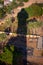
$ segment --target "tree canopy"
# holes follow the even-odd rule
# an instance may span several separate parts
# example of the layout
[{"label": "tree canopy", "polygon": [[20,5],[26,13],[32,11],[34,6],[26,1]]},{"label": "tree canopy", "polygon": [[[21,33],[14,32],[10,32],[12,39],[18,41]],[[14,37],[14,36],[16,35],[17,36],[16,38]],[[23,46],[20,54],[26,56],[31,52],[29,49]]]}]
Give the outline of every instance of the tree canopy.
[{"label": "tree canopy", "polygon": [[39,6],[35,4],[32,4],[30,7],[26,8],[25,8],[28,13],[30,17],[37,16],[41,16],[42,14],[42,8]]}]

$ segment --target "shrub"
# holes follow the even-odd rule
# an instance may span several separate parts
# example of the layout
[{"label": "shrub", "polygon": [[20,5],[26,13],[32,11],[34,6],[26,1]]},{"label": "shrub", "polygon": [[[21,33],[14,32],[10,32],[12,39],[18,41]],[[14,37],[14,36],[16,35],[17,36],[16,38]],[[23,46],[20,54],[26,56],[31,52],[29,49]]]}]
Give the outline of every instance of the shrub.
[{"label": "shrub", "polygon": [[0,0],[0,3],[3,4],[4,4],[4,0]]},{"label": "shrub", "polygon": [[0,42],[1,42],[6,39],[6,34],[5,33],[1,33],[0,36]]},{"label": "shrub", "polygon": [[11,18],[7,18],[4,22],[6,23],[1,24],[0,27],[0,31],[5,31],[5,29],[11,26],[12,22],[11,23]]},{"label": "shrub", "polygon": [[30,0],[19,0],[17,1],[24,2],[28,2]]},{"label": "shrub", "polygon": [[43,8],[42,10],[42,16],[43,14]]},{"label": "shrub", "polygon": [[29,7],[24,9],[27,11],[27,12],[29,16],[30,17],[36,16],[34,17],[38,16],[41,16],[42,14],[42,8],[39,6],[35,4],[33,4]]},{"label": "shrub", "polygon": [[0,18],[2,18],[6,15],[5,14],[4,8],[0,8]]},{"label": "shrub", "polygon": [[[21,53],[20,52],[19,53],[15,50],[16,48],[14,45],[10,45],[10,47],[9,46],[4,47],[4,50],[3,50],[4,52],[0,55],[0,60],[3,61],[9,64],[12,64],[12,61],[15,60],[15,62],[14,63],[17,61],[17,58],[19,58],[21,56]],[[15,63],[14,65],[16,65]],[[15,56],[13,57],[13,56]],[[14,59],[13,59],[14,58]]]},{"label": "shrub", "polygon": [[30,0],[23,0],[24,2],[28,2]]},{"label": "shrub", "polygon": [[36,21],[38,22],[30,22],[29,21],[28,26],[31,30],[31,28],[35,28],[43,26],[43,22],[42,22]]},{"label": "shrub", "polygon": [[4,51],[0,56],[0,60],[1,60],[7,63],[11,63],[12,61],[12,53],[5,47],[4,46]]},{"label": "shrub", "polygon": [[43,3],[34,3],[41,7],[43,7]]}]

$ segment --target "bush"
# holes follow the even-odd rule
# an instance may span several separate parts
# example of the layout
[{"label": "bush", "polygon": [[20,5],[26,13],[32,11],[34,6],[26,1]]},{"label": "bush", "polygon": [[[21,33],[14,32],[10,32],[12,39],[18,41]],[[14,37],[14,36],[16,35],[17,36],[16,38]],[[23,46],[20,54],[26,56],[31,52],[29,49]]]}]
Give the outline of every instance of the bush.
[{"label": "bush", "polygon": [[35,21],[37,22],[28,22],[27,27],[27,34],[38,34],[38,32],[33,32],[35,31],[39,31],[35,29],[38,29],[43,26],[43,22]]},{"label": "bush", "polygon": [[[10,45],[10,47],[9,46],[4,47],[3,53],[0,55],[0,60],[5,62],[5,63],[12,64],[12,61],[15,60],[15,62],[14,63],[16,62],[17,58],[19,58],[21,56],[21,53],[20,52],[19,53],[15,50],[16,48],[14,45]],[[15,63],[14,65],[16,65]],[[13,57],[13,56],[15,56]],[[14,59],[13,58],[14,58]]]},{"label": "bush", "polygon": [[1,60],[9,64],[10,63],[12,62],[12,54],[5,46],[4,51],[0,56],[0,60]]},{"label": "bush", "polygon": [[24,2],[28,2],[30,0],[19,0],[17,1]]},{"label": "bush", "polygon": [[43,3],[34,3],[41,7],[43,7]]},{"label": "bush", "polygon": [[27,12],[29,16],[30,17],[36,16],[34,17],[38,16],[41,16],[42,14],[42,8],[39,6],[35,4],[33,4],[29,7],[24,9],[27,11]]},{"label": "bush", "polygon": [[6,19],[4,22],[6,23],[1,24],[0,27],[0,31],[5,31],[6,28],[10,27],[12,23],[11,18]]},{"label": "bush", "polygon": [[4,8],[0,8],[0,18],[2,18],[6,15],[5,14]]},{"label": "bush", "polygon": [[28,23],[28,27],[29,29],[34,28],[40,27],[43,26],[43,22],[42,22],[36,21],[38,22],[30,22]]},{"label": "bush", "polygon": [[23,0],[24,2],[28,2],[30,0]]},{"label": "bush", "polygon": [[3,4],[4,4],[4,0],[0,0],[0,3]]},{"label": "bush", "polygon": [[0,42],[1,42],[6,39],[6,34],[5,33],[1,33],[0,36]]},{"label": "bush", "polygon": [[4,9],[6,13],[10,13],[12,9],[12,7],[8,5],[9,6],[5,6]]},{"label": "bush", "polygon": [[42,10],[42,16],[43,14],[43,8]]}]

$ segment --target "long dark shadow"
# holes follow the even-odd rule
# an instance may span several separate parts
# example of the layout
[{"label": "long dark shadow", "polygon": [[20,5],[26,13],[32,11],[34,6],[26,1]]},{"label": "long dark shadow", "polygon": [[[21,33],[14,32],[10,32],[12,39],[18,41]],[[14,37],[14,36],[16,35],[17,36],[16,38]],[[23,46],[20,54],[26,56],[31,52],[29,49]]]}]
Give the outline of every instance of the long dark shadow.
[{"label": "long dark shadow", "polygon": [[[13,63],[12,61],[13,65],[15,64],[16,65],[27,65],[27,52],[26,47],[27,49],[27,45],[26,42],[27,44],[26,40],[27,28],[27,21],[28,15],[26,11],[24,10],[26,9],[22,9],[18,14],[17,16],[18,20],[18,24],[17,35],[18,33],[17,39],[15,44],[17,47],[15,51],[14,49],[13,56]],[[19,57],[15,56],[15,52],[18,53],[19,55],[17,56]],[[14,48],[15,50],[15,47]],[[19,53],[20,53],[21,54],[19,54]]]},{"label": "long dark shadow", "polygon": [[[27,29],[27,21],[28,15],[26,11],[24,10],[26,9],[22,9],[18,14],[17,16],[18,22],[17,34],[19,34],[15,37],[11,37],[8,41],[7,45],[6,45],[9,50],[10,51],[11,51],[13,55],[12,64],[13,65],[27,65],[27,43],[26,39]],[[14,50],[13,51],[10,49],[10,45],[13,45],[14,46]]]}]

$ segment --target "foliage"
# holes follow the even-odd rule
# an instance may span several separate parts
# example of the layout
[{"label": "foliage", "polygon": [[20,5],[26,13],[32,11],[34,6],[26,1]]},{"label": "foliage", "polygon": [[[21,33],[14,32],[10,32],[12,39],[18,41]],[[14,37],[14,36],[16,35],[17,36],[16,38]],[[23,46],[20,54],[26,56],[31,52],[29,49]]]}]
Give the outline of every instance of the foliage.
[{"label": "foliage", "polygon": [[42,14],[42,8],[39,6],[35,4],[33,4],[29,7],[24,9],[27,11],[27,12],[29,16],[30,17],[37,16],[41,16]]},{"label": "foliage", "polygon": [[0,5],[1,3],[2,8],[0,8],[0,18],[1,18],[5,15],[4,6],[3,8],[4,2],[4,0],[0,0]]},{"label": "foliage", "polygon": [[24,2],[28,2],[30,0],[19,0],[17,1]]},{"label": "foliage", "polygon": [[12,9],[13,8],[9,5],[7,6],[5,6],[4,9],[6,13],[10,13]]},{"label": "foliage", "polygon": [[[0,54],[0,60],[3,61],[9,64],[12,64],[12,61],[13,61],[13,55],[14,55],[14,60],[16,57],[19,57],[21,54],[15,51],[15,49],[16,47],[14,45],[10,45],[10,50],[9,49],[8,46],[4,47],[3,53],[2,54]],[[13,54],[14,51],[14,54]],[[14,62],[14,63],[16,63]],[[11,50],[11,51],[10,50]]]},{"label": "foliage", "polygon": [[6,19],[2,25],[0,25],[0,30],[3,31],[8,27],[10,26],[12,22],[11,23],[11,18],[7,18],[9,19]]},{"label": "foliage", "polygon": [[0,42],[1,42],[6,39],[6,34],[5,33],[1,33],[0,36]]},{"label": "foliage", "polygon": [[28,2],[30,0],[23,0],[24,2]]},{"label": "foliage", "polygon": [[6,19],[5,24],[8,26],[10,26],[12,22],[11,23],[11,18],[7,18],[9,19]]},{"label": "foliage", "polygon": [[43,3],[34,3],[37,5],[41,7],[43,7]]},{"label": "foliage", "polygon": [[34,28],[40,27],[43,26],[43,22],[42,22],[36,21],[38,22],[29,22],[27,26],[28,26],[29,29]]},{"label": "foliage", "polygon": [[12,62],[12,54],[5,46],[3,54],[0,55],[0,60],[1,60],[5,62],[10,63]]},{"label": "foliage", "polygon": [[43,14],[43,8],[42,10],[42,16]]},{"label": "foliage", "polygon": [[4,8],[0,8],[0,18],[4,17],[5,13]]},{"label": "foliage", "polygon": [[0,3],[3,4],[4,4],[4,0],[0,0]]},{"label": "foliage", "polygon": [[12,9],[17,7],[18,5],[15,0],[12,0],[14,1],[6,6],[4,6],[4,11],[5,9],[6,13],[11,13]]},{"label": "foliage", "polygon": [[[6,6],[4,6],[4,9],[6,13],[11,13],[11,11],[14,7],[15,8],[19,6],[23,6],[24,5],[23,2],[20,1],[19,5],[16,1],[17,0],[12,0],[14,1],[10,4]],[[22,0],[26,2],[29,0]]]},{"label": "foliage", "polygon": [[18,7],[18,3],[17,5],[16,0],[13,0],[12,5],[11,3],[12,8],[17,8]]}]

